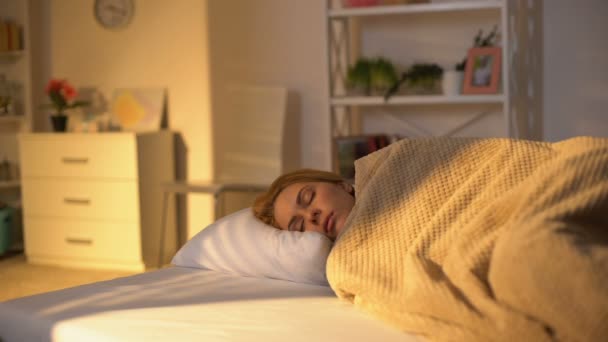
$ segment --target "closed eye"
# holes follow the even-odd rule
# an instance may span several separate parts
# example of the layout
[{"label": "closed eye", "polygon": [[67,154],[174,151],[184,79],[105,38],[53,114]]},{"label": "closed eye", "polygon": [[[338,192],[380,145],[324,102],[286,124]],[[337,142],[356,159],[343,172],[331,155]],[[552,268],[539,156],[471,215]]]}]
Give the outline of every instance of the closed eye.
[{"label": "closed eye", "polygon": [[307,188],[306,188],[304,194],[303,192],[302,200],[303,204],[304,204],[307,206],[311,204],[314,199],[315,195],[315,193],[313,189],[309,187]]},{"label": "closed eye", "polygon": [[298,231],[302,232],[305,230],[304,227],[304,219],[300,216],[294,216],[290,221],[288,228],[289,231]]},{"label": "closed eye", "polygon": [[[296,200],[296,205],[302,208],[306,208],[311,204],[315,197],[315,192],[313,187],[309,186],[304,186],[306,187],[301,188],[297,195]],[[305,221],[303,217],[299,216],[293,216],[288,224],[288,230],[291,231],[296,231],[296,230],[301,232],[305,231]]]}]

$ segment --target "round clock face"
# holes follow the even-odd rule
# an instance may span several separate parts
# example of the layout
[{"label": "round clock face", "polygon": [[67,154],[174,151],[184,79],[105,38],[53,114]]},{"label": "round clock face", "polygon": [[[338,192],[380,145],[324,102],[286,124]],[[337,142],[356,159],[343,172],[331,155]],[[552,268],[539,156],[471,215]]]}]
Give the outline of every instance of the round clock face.
[{"label": "round clock face", "polygon": [[95,16],[97,20],[103,27],[110,28],[122,28],[128,25],[134,13],[134,0],[95,0],[94,9]]}]

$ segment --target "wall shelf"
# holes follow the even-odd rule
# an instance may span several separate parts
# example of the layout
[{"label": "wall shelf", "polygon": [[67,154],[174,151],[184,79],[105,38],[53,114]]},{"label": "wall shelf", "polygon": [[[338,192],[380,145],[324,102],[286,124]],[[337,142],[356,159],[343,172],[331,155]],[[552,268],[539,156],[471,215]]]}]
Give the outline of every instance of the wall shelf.
[{"label": "wall shelf", "polygon": [[384,15],[415,14],[422,13],[442,12],[461,11],[483,10],[490,9],[499,9],[504,6],[504,1],[498,0],[479,0],[475,1],[467,1],[447,3],[414,4],[396,5],[372,6],[365,7],[351,8],[332,9],[328,11],[328,17],[333,18],[354,17]]},{"label": "wall shelf", "polygon": [[433,95],[407,96],[393,96],[388,101],[384,101],[384,98],[380,96],[353,96],[335,97],[330,100],[331,106],[348,106],[352,105],[361,106],[394,105],[410,105],[455,104],[501,104],[506,101],[506,97],[501,94],[496,95],[461,95],[455,96]]},{"label": "wall shelf", "polygon": [[0,124],[23,123],[22,122],[26,119],[22,116],[7,115],[5,116],[0,116]]},{"label": "wall shelf", "polygon": [[[327,27],[326,31],[328,76],[327,100],[330,116],[331,165],[336,151],[332,140],[338,136],[361,135],[381,132],[398,136],[452,136],[528,138],[529,128],[533,123],[528,117],[541,110],[541,97],[529,94],[542,94],[542,79],[539,72],[542,68],[542,2],[537,0],[522,1],[500,0],[467,0],[429,1],[425,3],[355,7],[343,7],[343,0],[327,0]],[[417,95],[407,89],[387,101],[381,96],[349,95],[348,70],[362,57],[371,58],[382,57],[393,62],[399,73],[415,63],[435,63],[449,71],[466,56],[472,45],[472,39],[482,30],[486,31],[495,26],[499,34],[494,44],[501,48],[501,56],[499,93],[472,95]]]},{"label": "wall shelf", "polygon": [[10,189],[19,188],[20,186],[20,181],[18,180],[14,180],[12,181],[0,181],[0,190],[5,189]]},{"label": "wall shelf", "polygon": [[0,52],[0,58],[3,59],[12,59],[21,57],[25,54],[25,50],[16,50],[14,51],[8,51]]}]

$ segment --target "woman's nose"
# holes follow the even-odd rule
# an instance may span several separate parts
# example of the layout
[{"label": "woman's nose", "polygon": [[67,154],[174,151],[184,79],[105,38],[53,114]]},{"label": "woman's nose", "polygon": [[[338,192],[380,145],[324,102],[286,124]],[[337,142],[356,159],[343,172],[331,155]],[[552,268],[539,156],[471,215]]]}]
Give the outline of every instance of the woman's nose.
[{"label": "woman's nose", "polygon": [[318,209],[311,209],[309,212],[309,221],[314,224],[317,225],[319,224],[320,216],[321,211]]}]

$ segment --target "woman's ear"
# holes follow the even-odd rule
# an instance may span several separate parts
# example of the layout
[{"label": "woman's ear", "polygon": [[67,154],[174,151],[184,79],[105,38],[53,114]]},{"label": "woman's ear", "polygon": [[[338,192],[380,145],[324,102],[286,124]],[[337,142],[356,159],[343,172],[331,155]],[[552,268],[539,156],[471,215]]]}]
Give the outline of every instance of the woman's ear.
[{"label": "woman's ear", "polygon": [[354,188],[350,183],[346,182],[341,182],[340,184],[345,191],[352,195],[354,194]]}]

